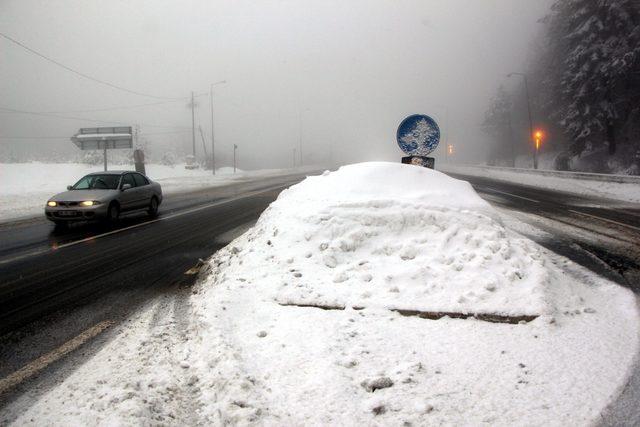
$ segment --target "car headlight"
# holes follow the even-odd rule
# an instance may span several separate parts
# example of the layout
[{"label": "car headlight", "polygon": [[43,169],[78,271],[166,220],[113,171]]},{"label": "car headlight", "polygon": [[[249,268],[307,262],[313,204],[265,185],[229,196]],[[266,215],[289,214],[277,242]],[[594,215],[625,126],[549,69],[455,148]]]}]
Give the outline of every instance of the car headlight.
[{"label": "car headlight", "polygon": [[57,202],[53,201],[48,201],[47,204],[47,206],[51,207],[55,207],[57,206]]},{"label": "car headlight", "polygon": [[83,201],[79,203],[81,204],[79,205],[87,207],[88,206],[93,206],[99,204],[99,202],[95,201]]}]

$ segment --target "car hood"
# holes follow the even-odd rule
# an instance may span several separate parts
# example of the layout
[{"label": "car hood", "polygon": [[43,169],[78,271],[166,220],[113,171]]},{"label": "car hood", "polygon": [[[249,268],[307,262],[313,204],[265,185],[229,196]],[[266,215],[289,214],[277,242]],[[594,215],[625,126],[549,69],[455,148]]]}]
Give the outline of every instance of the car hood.
[{"label": "car hood", "polygon": [[55,201],[67,201],[78,202],[88,200],[98,200],[98,201],[111,198],[116,196],[120,192],[119,190],[97,189],[93,189],[89,190],[72,190],[56,194],[48,200]]}]

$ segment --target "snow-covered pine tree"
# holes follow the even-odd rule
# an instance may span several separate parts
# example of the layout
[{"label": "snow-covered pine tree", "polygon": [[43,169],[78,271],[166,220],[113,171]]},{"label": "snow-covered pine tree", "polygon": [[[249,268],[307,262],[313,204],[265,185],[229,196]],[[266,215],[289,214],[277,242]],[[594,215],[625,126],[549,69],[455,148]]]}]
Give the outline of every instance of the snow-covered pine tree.
[{"label": "snow-covered pine tree", "polygon": [[550,70],[550,76],[560,78],[556,82],[559,89],[554,115],[574,142],[571,148],[575,154],[580,154],[588,142],[595,144],[607,143],[609,154],[615,154],[619,131],[638,107],[637,103],[640,66],[640,2],[636,0],[558,0],[552,7],[552,13],[547,19],[549,31],[550,53],[555,56],[561,55],[563,60],[554,62],[559,69]]}]

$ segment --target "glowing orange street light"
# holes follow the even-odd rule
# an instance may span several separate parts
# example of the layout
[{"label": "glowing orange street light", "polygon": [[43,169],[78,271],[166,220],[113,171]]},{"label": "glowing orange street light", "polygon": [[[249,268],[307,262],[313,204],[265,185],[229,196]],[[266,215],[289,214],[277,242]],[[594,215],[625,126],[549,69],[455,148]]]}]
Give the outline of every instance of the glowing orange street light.
[{"label": "glowing orange street light", "polygon": [[451,158],[454,153],[454,148],[453,144],[447,144],[446,149],[446,157],[447,163],[449,163]]},{"label": "glowing orange street light", "polygon": [[539,130],[537,130],[534,134],[535,145],[534,160],[534,169],[538,169],[538,153],[540,149],[542,140],[544,136],[543,132]]}]

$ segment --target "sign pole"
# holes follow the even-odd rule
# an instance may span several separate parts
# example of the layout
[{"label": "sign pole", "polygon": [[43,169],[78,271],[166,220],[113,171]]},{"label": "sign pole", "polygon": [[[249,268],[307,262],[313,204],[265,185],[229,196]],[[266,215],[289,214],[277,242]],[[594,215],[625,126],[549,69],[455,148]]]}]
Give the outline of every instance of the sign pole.
[{"label": "sign pole", "polygon": [[107,146],[105,141],[103,148],[104,167],[104,171],[107,171]]}]

